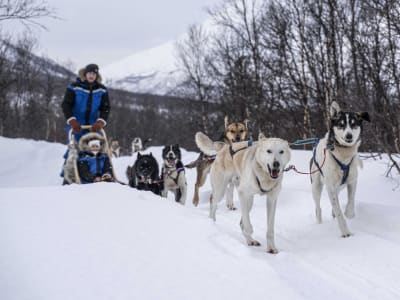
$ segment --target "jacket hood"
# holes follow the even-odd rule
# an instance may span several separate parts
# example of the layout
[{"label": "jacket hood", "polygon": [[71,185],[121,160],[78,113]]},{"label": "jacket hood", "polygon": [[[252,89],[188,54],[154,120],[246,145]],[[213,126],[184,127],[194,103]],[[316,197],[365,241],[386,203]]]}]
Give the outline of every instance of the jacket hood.
[{"label": "jacket hood", "polygon": [[[79,77],[79,78],[82,82],[86,80],[85,77],[84,73],[85,69],[86,68],[81,68],[78,73]],[[102,81],[102,77],[100,73],[97,74],[96,82],[101,83]]]},{"label": "jacket hood", "polygon": [[90,152],[89,147],[88,145],[89,141],[96,139],[100,140],[101,147],[99,152],[103,152],[104,153],[106,152],[105,145],[105,140],[103,136],[95,132],[93,132],[83,135],[79,141],[79,150],[81,151],[85,151]]}]

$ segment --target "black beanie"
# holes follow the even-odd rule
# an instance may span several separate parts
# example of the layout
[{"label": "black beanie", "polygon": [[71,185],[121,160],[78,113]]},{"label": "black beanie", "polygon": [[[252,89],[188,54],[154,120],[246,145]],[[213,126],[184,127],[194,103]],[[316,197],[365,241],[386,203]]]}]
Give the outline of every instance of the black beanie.
[{"label": "black beanie", "polygon": [[85,73],[92,72],[96,74],[98,74],[99,70],[99,68],[97,64],[89,64],[85,67],[84,72],[85,76],[87,74]]}]

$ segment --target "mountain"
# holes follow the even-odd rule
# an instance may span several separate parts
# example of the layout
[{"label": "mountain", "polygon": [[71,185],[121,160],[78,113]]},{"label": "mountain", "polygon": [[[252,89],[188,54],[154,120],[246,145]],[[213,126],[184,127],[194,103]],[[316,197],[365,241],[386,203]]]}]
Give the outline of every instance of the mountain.
[{"label": "mountain", "polygon": [[133,54],[116,62],[102,68],[102,74],[109,86],[116,88],[138,93],[146,93],[162,95],[169,94],[178,84],[182,82],[182,74],[178,69],[176,62],[175,45],[175,41],[170,41],[156,47],[144,50]]}]

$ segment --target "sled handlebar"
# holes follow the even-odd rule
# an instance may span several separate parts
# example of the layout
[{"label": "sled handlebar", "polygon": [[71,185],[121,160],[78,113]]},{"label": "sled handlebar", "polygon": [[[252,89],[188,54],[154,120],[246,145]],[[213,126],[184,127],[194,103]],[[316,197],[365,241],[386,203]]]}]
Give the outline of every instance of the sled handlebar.
[{"label": "sled handlebar", "polygon": [[[75,143],[75,137],[73,135],[73,129],[71,128],[68,133],[69,142],[71,143]],[[108,148],[108,142],[106,133],[104,129],[102,128],[99,130],[102,136],[104,137],[107,148]],[[81,125],[82,130],[91,130],[89,129],[93,126],[89,125]]]}]

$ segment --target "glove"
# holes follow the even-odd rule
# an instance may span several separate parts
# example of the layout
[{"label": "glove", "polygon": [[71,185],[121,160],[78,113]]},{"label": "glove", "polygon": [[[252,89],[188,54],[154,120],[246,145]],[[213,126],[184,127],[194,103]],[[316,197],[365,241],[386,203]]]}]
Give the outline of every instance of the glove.
[{"label": "glove", "polygon": [[105,174],[101,177],[102,182],[103,181],[111,181],[112,179],[111,175],[107,173]]},{"label": "glove", "polygon": [[105,125],[103,121],[99,120],[96,121],[96,122],[92,124],[90,131],[95,132],[96,132],[102,129],[104,126]]},{"label": "glove", "polygon": [[77,133],[81,132],[82,128],[79,122],[75,119],[71,119],[69,122],[69,124],[73,130],[73,132]]}]

